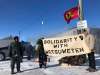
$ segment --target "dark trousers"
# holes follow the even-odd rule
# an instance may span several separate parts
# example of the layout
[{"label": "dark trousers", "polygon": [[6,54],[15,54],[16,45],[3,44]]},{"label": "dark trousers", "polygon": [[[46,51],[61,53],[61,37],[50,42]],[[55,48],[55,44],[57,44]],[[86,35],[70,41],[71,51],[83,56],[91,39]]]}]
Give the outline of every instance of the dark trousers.
[{"label": "dark trousers", "polygon": [[94,52],[92,52],[88,54],[89,65],[89,69],[90,68],[96,69],[95,59]]},{"label": "dark trousers", "polygon": [[15,67],[15,63],[16,65],[17,71],[20,71],[20,58],[18,57],[13,57],[15,58],[11,58],[11,71],[13,72]]},{"label": "dark trousers", "polygon": [[46,66],[46,62],[44,61],[39,61],[39,64],[40,68],[43,66],[47,67]]},{"label": "dark trousers", "polygon": [[39,60],[39,65],[41,69],[43,65],[45,68],[46,66],[46,60],[40,57]]}]

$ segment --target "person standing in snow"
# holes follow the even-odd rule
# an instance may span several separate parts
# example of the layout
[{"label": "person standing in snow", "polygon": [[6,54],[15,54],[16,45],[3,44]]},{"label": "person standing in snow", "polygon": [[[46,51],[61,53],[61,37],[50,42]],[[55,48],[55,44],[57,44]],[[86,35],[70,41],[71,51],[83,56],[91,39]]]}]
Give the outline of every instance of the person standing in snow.
[{"label": "person standing in snow", "polygon": [[39,67],[42,68],[44,66],[46,69],[47,60],[47,56],[44,50],[43,45],[42,39],[44,38],[42,38],[38,40],[37,43],[38,47],[37,48],[39,60]]},{"label": "person standing in snow", "polygon": [[17,72],[21,72],[20,69],[20,61],[21,63],[23,53],[22,52],[22,46],[20,42],[19,41],[19,37],[17,36],[14,37],[14,42],[11,43],[9,47],[9,54],[11,61],[11,74],[15,74],[14,69],[16,63]]},{"label": "person standing in snow", "polygon": [[85,40],[87,45],[91,51],[92,52],[88,53],[89,66],[90,67],[86,70],[90,72],[95,72],[96,70],[95,58],[94,54],[95,50],[95,39],[93,35],[89,33],[89,30],[85,29],[83,29],[83,33],[85,36]]}]

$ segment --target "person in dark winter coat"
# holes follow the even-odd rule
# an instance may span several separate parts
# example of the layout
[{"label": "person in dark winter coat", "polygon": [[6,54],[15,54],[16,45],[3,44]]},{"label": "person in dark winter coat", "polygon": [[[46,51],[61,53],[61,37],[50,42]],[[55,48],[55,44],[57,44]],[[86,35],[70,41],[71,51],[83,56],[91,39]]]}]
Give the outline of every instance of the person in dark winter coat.
[{"label": "person in dark winter coat", "polygon": [[23,52],[22,51],[22,46],[20,42],[19,41],[19,37],[17,36],[14,37],[14,42],[11,43],[9,49],[10,53],[9,51],[9,55],[11,59],[11,74],[14,74],[15,63],[16,64],[17,72],[21,72],[20,69],[20,63],[22,59]]},{"label": "person in dark winter coat", "polygon": [[39,59],[39,67],[42,68],[44,66],[46,69],[47,57],[47,56],[44,50],[43,45],[42,39],[44,38],[40,39],[37,41],[38,49],[37,47]]}]

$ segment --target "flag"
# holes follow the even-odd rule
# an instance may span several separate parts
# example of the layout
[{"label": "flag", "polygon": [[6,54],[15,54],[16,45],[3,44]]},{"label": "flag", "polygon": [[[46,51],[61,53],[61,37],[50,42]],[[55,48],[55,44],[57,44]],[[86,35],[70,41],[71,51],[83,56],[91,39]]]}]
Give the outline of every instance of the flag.
[{"label": "flag", "polygon": [[64,17],[64,18],[67,22],[69,24],[72,19],[75,19],[79,17],[78,8],[78,6],[77,6],[75,7],[74,7],[66,11],[65,10]]}]

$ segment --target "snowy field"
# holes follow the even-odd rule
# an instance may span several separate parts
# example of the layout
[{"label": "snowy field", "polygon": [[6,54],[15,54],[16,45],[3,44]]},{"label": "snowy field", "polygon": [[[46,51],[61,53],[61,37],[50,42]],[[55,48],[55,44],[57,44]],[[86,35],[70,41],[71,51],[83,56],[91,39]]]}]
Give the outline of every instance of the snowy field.
[{"label": "snowy field", "polygon": [[[59,63],[57,62],[52,61],[48,63],[48,67],[45,69],[41,69],[37,67],[39,67],[37,62],[34,62],[34,60],[29,61],[25,60],[24,60],[22,64],[21,62],[21,71],[23,72],[14,74],[17,75],[100,75],[100,56],[98,55],[96,55],[96,66],[97,64],[96,68],[97,66],[98,71],[94,72],[89,72],[85,70],[88,68],[88,63],[87,63],[82,66],[62,66],[56,65]],[[0,62],[0,75],[11,75],[10,72],[10,61],[4,61]],[[15,70],[16,72],[16,69]]]}]

